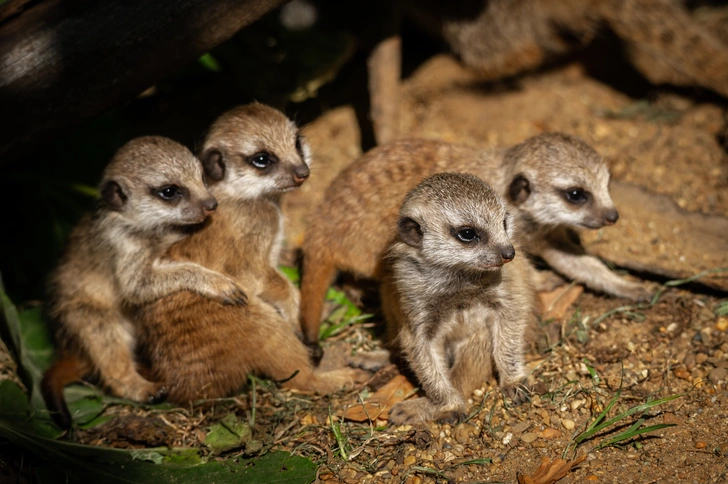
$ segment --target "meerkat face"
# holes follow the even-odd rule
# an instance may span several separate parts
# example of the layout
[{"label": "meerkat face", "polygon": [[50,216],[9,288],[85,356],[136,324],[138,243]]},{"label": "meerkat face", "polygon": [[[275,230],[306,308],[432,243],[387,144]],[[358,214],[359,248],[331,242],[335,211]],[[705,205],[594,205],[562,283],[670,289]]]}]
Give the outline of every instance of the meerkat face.
[{"label": "meerkat face", "polygon": [[422,261],[432,265],[464,272],[480,272],[498,270],[515,257],[515,250],[510,240],[513,228],[513,218],[507,211],[504,203],[487,184],[472,176],[459,174],[440,174],[427,179],[408,195],[402,207],[398,224],[398,239],[417,250]]},{"label": "meerkat face", "polygon": [[534,221],[542,225],[565,225],[577,228],[582,227],[593,229],[616,223],[619,216],[609,194],[610,173],[605,162],[590,146],[577,138],[558,133],[552,133],[532,138],[511,149],[506,156],[511,161],[513,173],[506,197],[521,210],[529,214]]},{"label": "meerkat face", "polygon": [[167,228],[201,223],[217,206],[217,201],[209,192],[204,182],[201,162],[184,147],[170,140],[159,137],[146,137],[133,140],[120,149],[105,172],[100,190],[102,205],[117,213],[118,218],[137,231],[156,231]]},{"label": "meerkat face", "polygon": [[294,123],[279,111],[261,104],[252,104],[236,108],[224,114],[214,123],[204,145],[202,158],[206,175],[213,185],[213,191],[235,199],[250,199],[291,190],[301,185],[309,177],[311,160],[310,147]]}]

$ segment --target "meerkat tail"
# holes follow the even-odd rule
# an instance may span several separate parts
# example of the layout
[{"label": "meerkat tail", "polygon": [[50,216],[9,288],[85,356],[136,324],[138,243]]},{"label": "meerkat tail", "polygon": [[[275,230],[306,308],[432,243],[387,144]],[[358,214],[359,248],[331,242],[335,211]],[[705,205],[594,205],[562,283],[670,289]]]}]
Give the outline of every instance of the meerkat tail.
[{"label": "meerkat tail", "polygon": [[56,424],[65,429],[69,428],[72,423],[72,418],[63,394],[64,388],[69,384],[80,381],[90,373],[91,369],[87,363],[80,358],[74,355],[65,355],[53,363],[53,365],[45,372],[41,382],[41,392],[47,407],[52,418]]},{"label": "meerkat tail", "polygon": [[318,338],[326,291],[335,276],[336,270],[335,266],[329,258],[319,257],[318,251],[309,251],[305,253],[301,287],[301,308],[300,312],[301,322],[301,329],[303,333],[304,343],[311,348],[318,348]]}]

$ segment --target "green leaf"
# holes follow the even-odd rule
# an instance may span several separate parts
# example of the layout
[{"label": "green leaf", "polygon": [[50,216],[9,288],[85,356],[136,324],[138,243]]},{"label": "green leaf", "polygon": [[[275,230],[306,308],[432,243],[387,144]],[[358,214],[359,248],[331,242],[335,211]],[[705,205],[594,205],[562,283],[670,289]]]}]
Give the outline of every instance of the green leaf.
[{"label": "green leaf", "polygon": [[[47,472],[47,467],[43,466],[38,471],[39,482],[59,482],[83,484],[93,482],[136,484],[183,483],[192,482],[213,482],[220,484],[247,482],[262,482],[278,484],[308,484],[316,477],[316,465],[310,460],[283,452],[271,452],[260,457],[248,459],[229,459],[223,462],[205,462],[188,449],[149,449],[140,452],[80,445],[37,436],[18,426],[8,422],[0,421],[0,435],[21,447],[33,452],[53,466],[54,472]],[[162,463],[156,464],[160,456],[164,457]]]},{"label": "green leaf", "polygon": [[10,380],[5,380],[0,383],[0,419],[15,421],[27,419],[28,401],[24,391],[15,383]]},{"label": "green leaf", "polygon": [[84,426],[95,420],[104,410],[108,406],[104,401],[104,395],[95,388],[82,385],[69,385],[64,391],[64,396],[69,410],[73,419],[74,423],[80,426]]},{"label": "green leaf", "polygon": [[299,285],[300,281],[300,274],[297,268],[288,266],[278,266],[279,270],[290,280],[296,285]]},{"label": "green leaf", "polygon": [[248,423],[238,420],[235,414],[229,414],[217,424],[213,425],[205,440],[205,445],[209,447],[214,454],[219,454],[223,452],[243,447],[252,440],[252,432]]},{"label": "green leaf", "polygon": [[198,59],[200,64],[204,66],[207,69],[213,72],[220,72],[220,64],[211,54],[207,53],[203,55]]},{"label": "green leaf", "polygon": [[4,330],[0,332],[8,334],[13,353],[18,361],[19,371],[26,387],[30,393],[30,399],[26,403],[26,420],[23,422],[37,433],[52,438],[58,438],[63,432],[51,420],[40,391],[40,383],[43,373],[47,367],[52,356],[52,344],[45,322],[43,321],[41,308],[36,307],[25,310],[19,314],[16,308],[5,292],[0,278],[0,303],[2,307]]}]

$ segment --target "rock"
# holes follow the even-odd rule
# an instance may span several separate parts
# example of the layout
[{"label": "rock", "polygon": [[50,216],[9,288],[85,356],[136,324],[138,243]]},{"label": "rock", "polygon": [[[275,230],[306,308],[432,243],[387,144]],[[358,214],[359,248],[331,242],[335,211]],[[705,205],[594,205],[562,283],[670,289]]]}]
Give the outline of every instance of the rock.
[{"label": "rock", "polygon": [[685,380],[690,380],[690,374],[686,369],[682,368],[675,368],[673,371],[674,376],[677,378]]},{"label": "rock", "polygon": [[414,455],[409,455],[404,458],[403,465],[408,467],[414,465],[416,461],[416,459]]},{"label": "rock", "polygon": [[454,437],[456,441],[460,444],[465,444],[476,434],[478,429],[473,425],[467,423],[463,423],[456,426],[454,430]]},{"label": "rock", "polygon": [[575,427],[575,423],[573,420],[567,419],[563,419],[561,422],[561,423],[567,430],[571,430]]},{"label": "rock", "polygon": [[521,441],[525,442],[526,443],[530,443],[536,440],[538,437],[535,433],[529,432],[527,432],[520,436]]},{"label": "rock", "polygon": [[550,427],[546,427],[541,433],[541,438],[546,439],[553,439],[558,437],[562,434],[559,431]]},{"label": "rock", "polygon": [[709,373],[708,378],[711,382],[715,384],[722,380],[725,380],[728,372],[725,368],[715,368]]}]

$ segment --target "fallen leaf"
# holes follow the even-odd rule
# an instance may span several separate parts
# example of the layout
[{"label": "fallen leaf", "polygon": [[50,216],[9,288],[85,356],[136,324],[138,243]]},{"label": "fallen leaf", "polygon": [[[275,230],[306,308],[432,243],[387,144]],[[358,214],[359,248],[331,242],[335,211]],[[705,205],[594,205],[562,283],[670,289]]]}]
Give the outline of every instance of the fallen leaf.
[{"label": "fallen leaf", "polygon": [[541,463],[536,471],[531,476],[517,473],[517,479],[519,484],[553,484],[562,478],[574,467],[582,462],[586,459],[586,454],[572,461],[568,461],[558,458],[552,461],[547,457],[542,457]]},{"label": "fallen leaf", "polygon": [[363,422],[368,420],[375,421],[378,419],[387,419],[389,409],[397,403],[402,401],[414,391],[414,387],[403,375],[398,375],[378,390],[368,399],[362,404],[361,402],[351,406],[342,413],[339,414],[342,418],[358,422]]},{"label": "fallen leaf", "polygon": [[552,291],[546,292],[540,292],[538,295],[541,305],[542,311],[542,316],[543,320],[552,319],[559,321],[565,316],[566,312],[569,308],[583,292],[583,287],[579,285],[568,285],[559,287]]}]

